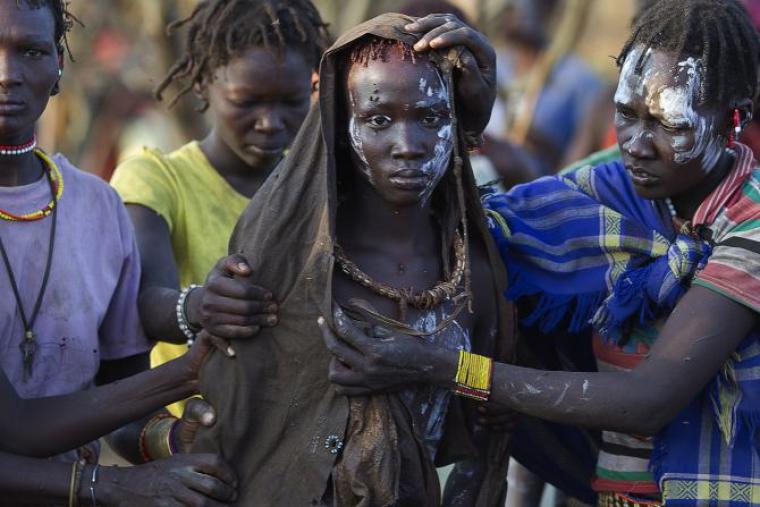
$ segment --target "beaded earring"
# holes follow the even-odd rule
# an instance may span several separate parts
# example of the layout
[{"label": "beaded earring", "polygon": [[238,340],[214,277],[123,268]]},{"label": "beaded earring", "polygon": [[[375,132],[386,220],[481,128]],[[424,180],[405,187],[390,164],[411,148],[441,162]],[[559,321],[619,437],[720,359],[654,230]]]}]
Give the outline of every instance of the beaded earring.
[{"label": "beaded earring", "polygon": [[741,124],[741,119],[740,114],[738,109],[734,109],[732,116],[732,120],[733,130],[729,133],[728,146],[729,148],[733,148],[740,135],[742,131]]}]

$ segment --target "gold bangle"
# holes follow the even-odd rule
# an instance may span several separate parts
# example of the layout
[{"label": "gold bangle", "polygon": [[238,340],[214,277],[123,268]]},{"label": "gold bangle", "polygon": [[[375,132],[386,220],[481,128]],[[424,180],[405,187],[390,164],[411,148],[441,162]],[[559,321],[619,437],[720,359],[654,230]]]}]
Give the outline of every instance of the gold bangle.
[{"label": "gold bangle", "polygon": [[174,454],[171,439],[173,428],[178,419],[173,417],[165,417],[151,421],[150,427],[146,429],[145,440],[145,449],[150,457],[155,460],[156,459],[168,458]]},{"label": "gold bangle", "polygon": [[462,396],[468,397],[482,401],[487,401],[491,391],[492,370],[493,360],[487,357],[471,353],[464,350],[460,350],[458,365],[455,380],[456,386],[455,393]]},{"label": "gold bangle", "polygon": [[73,461],[69,489],[68,507],[77,507],[78,503],[78,499],[77,495],[81,481],[82,470],[80,467],[79,461]]}]

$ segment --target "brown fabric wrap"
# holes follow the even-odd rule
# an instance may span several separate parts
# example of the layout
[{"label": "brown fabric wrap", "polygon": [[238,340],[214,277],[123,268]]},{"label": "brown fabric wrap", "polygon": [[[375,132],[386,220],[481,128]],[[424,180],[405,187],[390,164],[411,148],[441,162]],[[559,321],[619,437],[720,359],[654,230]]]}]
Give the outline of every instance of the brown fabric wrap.
[{"label": "brown fabric wrap", "polygon": [[[312,108],[286,158],[258,191],[238,223],[230,243],[230,253],[243,253],[252,267],[254,282],[271,290],[279,304],[280,323],[275,328],[263,328],[255,339],[237,342],[235,360],[214,354],[201,371],[201,392],[217,410],[218,420],[212,428],[198,431],[194,452],[218,452],[234,467],[240,480],[238,506],[296,506],[319,505],[326,489],[338,454],[332,452],[336,438],[343,442],[350,410],[346,397],[338,396],[326,378],[330,357],[315,321],[321,314],[331,321],[334,226],[336,209],[336,183],[335,152],[337,87],[341,85],[337,62],[342,51],[362,36],[373,35],[414,44],[417,36],[403,32],[403,26],[413,19],[397,14],[386,14],[360,25],[342,36],[323,57],[320,72],[320,106]],[[495,276],[500,310],[498,343],[483,343],[474,337],[474,351],[506,360],[513,355],[513,311],[501,295],[506,286],[506,273],[488,233],[469,163],[465,161],[465,185],[472,236],[485,243]],[[475,449],[461,410],[461,399],[452,401],[438,464],[471,455]],[[489,470],[477,505],[495,505],[506,474],[506,441],[493,445],[489,452]],[[361,473],[375,474],[371,481],[397,481],[399,471],[394,465],[376,470],[366,466]],[[409,439],[410,431],[398,425],[388,426],[378,438]],[[367,411],[368,422],[374,423],[388,417],[388,411],[374,410],[371,403],[355,408]],[[421,471],[420,481],[428,481],[427,474]],[[428,491],[432,486],[418,485]]]}]

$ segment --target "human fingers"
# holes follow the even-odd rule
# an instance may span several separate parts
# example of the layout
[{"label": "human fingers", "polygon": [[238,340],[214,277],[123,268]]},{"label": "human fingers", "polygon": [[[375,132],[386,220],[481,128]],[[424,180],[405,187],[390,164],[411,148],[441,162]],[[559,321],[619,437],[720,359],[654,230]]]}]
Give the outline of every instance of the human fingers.
[{"label": "human fingers", "polygon": [[214,408],[205,400],[201,398],[191,398],[186,403],[181,420],[184,422],[210,427],[216,422],[216,414]]},{"label": "human fingers", "polygon": [[[495,62],[495,52],[484,36],[472,28],[465,26],[457,26],[447,30],[443,30],[448,24],[443,26],[435,36],[430,38],[429,45],[434,49],[441,49],[459,46],[463,46],[472,53],[479,68],[494,68]],[[425,36],[431,36],[433,32]]]},{"label": "human fingers", "polygon": [[[260,332],[261,327],[257,325],[247,326],[243,326],[224,324],[218,324],[218,325],[211,323],[208,327],[209,332],[214,336],[222,340],[235,340],[252,338],[253,337]],[[235,355],[233,348],[233,355]]]},{"label": "human fingers", "polygon": [[237,476],[233,470],[219,455],[210,453],[204,453],[202,454],[190,454],[186,455],[190,460],[190,464],[192,469],[205,475],[214,477],[226,485],[234,488],[237,487]]},{"label": "human fingers", "polygon": [[430,49],[437,49],[431,45],[431,42],[447,32],[458,29],[462,25],[457,21],[448,21],[424,33],[417,42],[413,45],[413,50],[420,52],[426,51]]},{"label": "human fingers", "polygon": [[338,337],[361,352],[366,353],[372,349],[373,339],[351,322],[346,316],[343,311],[339,306],[335,306],[334,311],[333,318],[335,325],[335,330]]},{"label": "human fingers", "polygon": [[358,351],[340,340],[330,328],[324,318],[320,317],[318,323],[326,346],[335,357],[342,363],[349,366],[357,367],[364,362],[364,356]]},{"label": "human fingers", "polygon": [[234,254],[223,258],[218,261],[216,267],[217,270],[224,275],[229,277],[236,276],[243,276],[245,277],[250,276],[251,272],[250,266],[244,256],[239,254]]},{"label": "human fingers", "polygon": [[208,337],[209,340],[215,348],[224,354],[229,358],[232,358],[236,356],[236,353],[234,349],[228,341],[218,336],[209,334]]},{"label": "human fingers", "polygon": [[266,327],[273,327],[277,325],[279,318],[276,314],[266,313],[242,313],[232,312],[233,308],[228,306],[224,307],[219,306],[217,311],[204,312],[203,326],[213,334],[213,328],[224,325],[249,327],[253,326]]},{"label": "human fingers", "polygon": [[404,26],[404,30],[411,33],[421,33],[429,31],[448,22],[450,17],[456,18],[456,16],[438,13],[432,13]]},{"label": "human fingers", "polygon": [[[233,278],[221,277],[217,277],[206,284],[205,289],[212,295],[237,299],[257,301],[272,303],[273,294],[268,289],[251,283],[248,279],[237,277]],[[204,301],[208,298],[204,296]]]},{"label": "human fingers", "polygon": [[366,387],[364,380],[365,375],[360,370],[351,368],[339,359],[335,357],[332,357],[330,363],[328,373],[328,378],[332,384],[336,384],[342,387]]}]

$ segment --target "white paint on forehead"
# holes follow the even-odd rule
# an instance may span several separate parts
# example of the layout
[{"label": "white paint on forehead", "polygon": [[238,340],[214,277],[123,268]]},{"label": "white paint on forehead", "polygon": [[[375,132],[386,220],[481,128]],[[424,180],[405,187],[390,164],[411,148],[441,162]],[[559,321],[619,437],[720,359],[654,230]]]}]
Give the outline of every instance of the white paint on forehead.
[{"label": "white paint on forehead", "polygon": [[[703,167],[707,169],[714,167],[722,151],[720,138],[715,133],[713,122],[695,110],[696,101],[699,97],[702,88],[704,68],[701,59],[689,57],[677,63],[675,69],[659,69],[652,65],[650,58],[652,49],[648,48],[644,57],[641,75],[637,75],[635,68],[644,48],[636,47],[629,54],[622,67],[618,86],[615,95],[615,101],[624,104],[630,104],[636,98],[643,98],[651,115],[661,118],[665,126],[691,128],[693,132],[672,136],[672,146],[675,153],[674,161],[679,164],[684,164],[699,157],[703,157]],[[651,88],[652,79],[659,76],[665,71],[676,80],[686,73],[685,82],[675,86],[661,86],[656,89]]]}]

